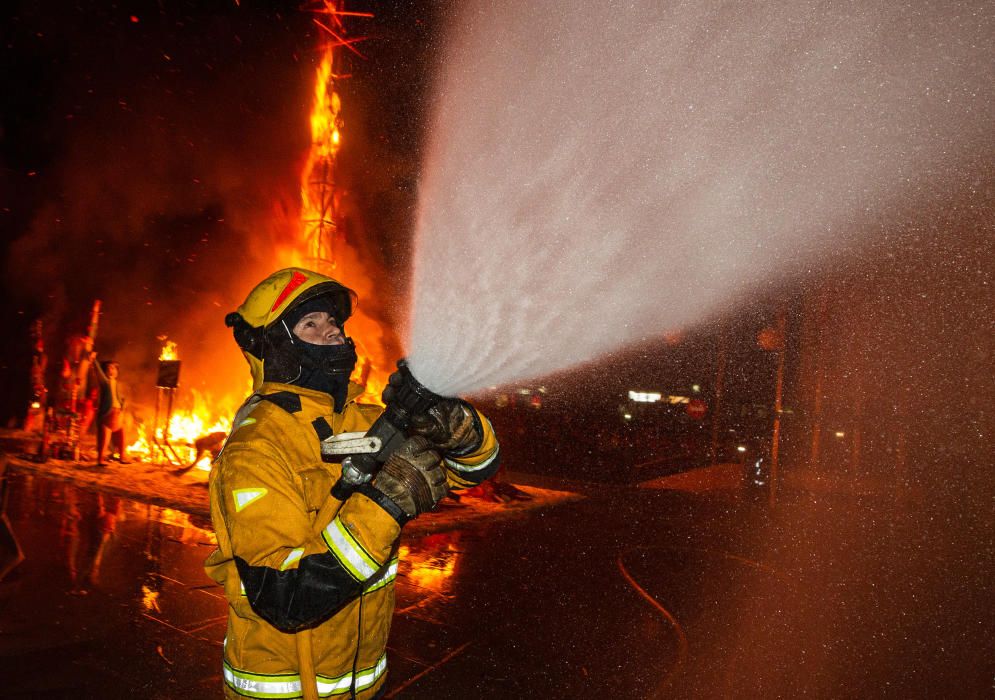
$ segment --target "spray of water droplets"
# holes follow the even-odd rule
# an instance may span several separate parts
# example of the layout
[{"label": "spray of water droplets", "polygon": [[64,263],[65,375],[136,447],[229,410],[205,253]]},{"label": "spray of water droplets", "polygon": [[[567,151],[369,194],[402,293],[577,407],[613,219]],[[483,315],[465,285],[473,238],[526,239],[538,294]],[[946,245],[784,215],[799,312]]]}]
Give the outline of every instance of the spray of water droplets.
[{"label": "spray of water droplets", "polygon": [[441,394],[463,393],[561,370],[636,341],[696,322],[750,290],[852,244],[865,222],[900,198],[911,199],[925,180],[944,177],[992,132],[990,10],[961,3],[683,3],[640,0],[624,3],[469,3],[454,20],[440,72],[428,151],[419,196],[409,356],[415,376]]}]

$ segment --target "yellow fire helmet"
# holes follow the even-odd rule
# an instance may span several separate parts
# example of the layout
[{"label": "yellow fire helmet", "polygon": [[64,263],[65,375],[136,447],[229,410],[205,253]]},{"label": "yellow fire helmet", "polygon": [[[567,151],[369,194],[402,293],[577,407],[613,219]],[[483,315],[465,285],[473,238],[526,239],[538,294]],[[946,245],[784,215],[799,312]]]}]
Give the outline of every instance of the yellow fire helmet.
[{"label": "yellow fire helmet", "polygon": [[311,300],[326,295],[332,303],[337,324],[341,327],[351,315],[357,300],[356,293],[330,277],[302,268],[287,268],[275,272],[255,286],[235,312],[229,313],[225,319],[226,325],[233,328],[235,339],[249,364],[255,391],[263,383],[265,338],[266,333],[294,309]]}]

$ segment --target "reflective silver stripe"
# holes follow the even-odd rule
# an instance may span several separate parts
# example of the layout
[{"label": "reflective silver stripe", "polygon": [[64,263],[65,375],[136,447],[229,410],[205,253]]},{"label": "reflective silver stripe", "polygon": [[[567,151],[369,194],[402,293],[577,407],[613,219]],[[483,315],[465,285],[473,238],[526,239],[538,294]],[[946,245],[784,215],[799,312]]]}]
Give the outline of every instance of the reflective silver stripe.
[{"label": "reflective silver stripe", "polygon": [[380,565],[368,555],[360,544],[337,517],[323,530],[323,537],[328,547],[344,567],[359,581],[364,581],[375,575]]},{"label": "reflective silver stripe", "polygon": [[364,670],[359,672],[356,677],[356,690],[363,690],[373,685],[386,671],[386,654],[383,654],[377,663],[373,668]]},{"label": "reflective silver stripe", "polygon": [[223,665],[224,680],[230,686],[241,694],[257,698],[299,698],[302,694],[300,677],[296,674],[275,674],[271,675],[259,674],[253,674],[234,669],[225,661]]},{"label": "reflective silver stripe", "polygon": [[329,678],[319,675],[316,678],[318,692],[319,696],[326,697],[337,694],[343,693],[351,689],[353,674],[349,672],[335,679]]},{"label": "reflective silver stripe", "polygon": [[389,583],[395,580],[398,568],[398,559],[394,558],[380,574],[379,576],[369,582],[365,590],[368,593],[383,587]]},{"label": "reflective silver stripe", "polygon": [[304,548],[302,546],[301,548],[297,548],[291,551],[286,558],[280,568],[280,571],[284,571],[298,561],[302,556],[304,552]]},{"label": "reflective silver stripe", "polygon": [[492,456],[479,465],[466,465],[446,457],[445,462],[447,466],[461,473],[472,473],[483,469],[487,467],[498,457],[499,449],[497,449]]},{"label": "reflective silver stripe", "polygon": [[[300,677],[296,674],[254,674],[235,669],[226,661],[222,664],[225,682],[242,695],[258,698],[300,698],[302,694]],[[348,672],[336,678],[316,675],[316,683],[319,696],[326,697],[347,692],[353,687],[353,674]],[[374,667],[361,670],[356,676],[356,690],[363,690],[375,684],[386,672],[386,653],[384,653]]]}]

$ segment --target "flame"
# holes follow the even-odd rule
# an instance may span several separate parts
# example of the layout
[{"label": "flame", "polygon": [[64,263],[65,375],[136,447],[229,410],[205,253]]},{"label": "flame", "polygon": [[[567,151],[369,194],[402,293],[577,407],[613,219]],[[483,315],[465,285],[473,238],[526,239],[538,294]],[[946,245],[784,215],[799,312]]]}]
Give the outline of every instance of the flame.
[{"label": "flame", "polygon": [[[344,77],[335,73],[337,50],[344,47],[357,54],[352,44],[363,39],[347,39],[342,16],[370,16],[365,13],[347,13],[341,0],[326,0],[314,11],[323,17],[315,22],[330,38],[323,47],[313,86],[313,104],[310,114],[311,146],[301,177],[300,247],[289,252],[289,265],[308,267],[333,277],[356,291],[360,297],[377,294],[374,282],[370,277],[371,268],[358,252],[348,245],[342,230],[342,194],[336,179],[336,159],[343,140],[340,96],[336,89],[336,81]],[[358,401],[382,405],[380,397],[395,359],[388,357],[383,343],[385,330],[377,320],[357,311],[349,322],[350,335],[357,343],[358,363],[351,379],[365,387]]]},{"label": "flame", "polygon": [[[281,266],[301,266],[332,276],[356,291],[361,297],[374,298],[376,294],[375,280],[371,279],[370,261],[346,241],[341,227],[343,194],[336,180],[336,159],[345,137],[341,113],[341,100],[335,82],[347,76],[336,74],[337,50],[342,48],[361,56],[354,46],[362,37],[346,37],[345,17],[372,17],[367,13],[345,11],[344,0],[321,0],[310,10],[316,14],[314,22],[324,33],[325,39],[314,78],[312,107],[309,118],[311,145],[300,179],[301,197],[299,236],[290,248],[275,251]],[[217,434],[227,435],[231,427],[230,421],[241,399],[220,401],[194,391],[189,394],[185,391],[174,398],[180,404],[192,394],[192,405],[179,405],[172,412],[167,430],[164,416],[159,416],[160,426],[137,425],[137,438],[128,449],[131,455],[142,459],[184,466],[197,465],[190,473],[209,472],[212,456],[210,447],[198,451],[197,444],[218,446]],[[385,338],[387,331],[379,321],[359,310],[349,321],[350,334],[356,342],[359,359],[352,379],[365,388],[359,402],[381,404],[380,396],[396,357],[387,357]],[[178,360],[178,344],[160,335],[163,345],[159,361]]]},{"label": "flame", "polygon": [[[181,467],[194,465],[200,471],[211,471],[212,447],[217,447],[230,430],[231,422],[229,416],[235,412],[231,401],[218,401],[193,389],[190,395],[194,404],[188,408],[179,407],[168,416],[168,427],[164,416],[160,417],[161,425],[154,426],[155,436],[150,435],[151,427],[143,424],[137,425],[137,438],[127,449],[130,456],[149,461],[180,463]],[[178,344],[161,336],[164,343],[159,357],[160,361],[178,360]],[[166,411],[171,401],[161,401],[161,408]],[[196,445],[201,440],[201,446]]]},{"label": "flame", "polygon": [[334,88],[332,77],[332,69],[334,58],[334,49],[330,46],[325,48],[316,74],[314,88],[314,101],[310,117],[312,146],[304,173],[303,189],[304,209],[305,213],[320,213],[321,206],[310,200],[308,177],[312,175],[316,166],[323,160],[336,157],[341,138],[339,127],[339,115],[341,100]]},{"label": "flame", "polygon": [[165,341],[158,359],[161,361],[173,361],[178,359],[177,343],[165,339],[165,337],[161,337],[160,339]]},{"label": "flame", "polygon": [[180,466],[194,465],[198,471],[210,472],[212,455],[209,448],[197,449],[196,441],[216,436],[216,445],[230,432],[231,422],[228,417],[217,415],[212,418],[204,405],[192,409],[175,411],[169,418],[168,432],[163,425],[155,428],[155,440],[151,440],[149,427],[144,425],[138,426],[138,437],[128,448],[129,454],[150,461],[180,462]]}]

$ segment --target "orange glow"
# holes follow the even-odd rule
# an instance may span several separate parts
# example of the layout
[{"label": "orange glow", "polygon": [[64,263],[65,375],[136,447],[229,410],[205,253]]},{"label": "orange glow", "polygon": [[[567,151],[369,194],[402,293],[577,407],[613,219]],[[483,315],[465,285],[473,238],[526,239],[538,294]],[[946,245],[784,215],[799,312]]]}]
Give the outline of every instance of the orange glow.
[{"label": "orange glow", "polygon": [[[158,443],[167,440],[182,462],[181,466],[188,466],[196,461],[196,469],[209,473],[211,465],[211,455],[209,451],[199,455],[195,444],[198,439],[204,438],[214,433],[228,433],[231,425],[229,415],[234,412],[223,414],[209,410],[202,394],[193,391],[195,400],[193,408],[174,411],[170,417],[168,435],[162,426],[157,428],[155,436]],[[149,460],[168,459],[174,456],[154,444],[149,438],[149,427],[140,424],[137,428],[137,438],[127,449],[131,456]]]},{"label": "orange glow", "polygon": [[418,546],[400,545],[398,555],[402,573],[411,585],[439,594],[448,594],[457,570],[457,564],[462,553],[459,546],[460,533],[449,532],[426,536],[419,541]]},{"label": "orange glow", "polygon": [[159,603],[160,592],[154,589],[147,584],[143,584],[142,589],[142,606],[145,611],[149,613],[157,613],[161,612],[160,601]]}]

